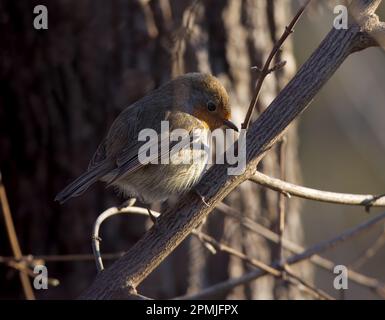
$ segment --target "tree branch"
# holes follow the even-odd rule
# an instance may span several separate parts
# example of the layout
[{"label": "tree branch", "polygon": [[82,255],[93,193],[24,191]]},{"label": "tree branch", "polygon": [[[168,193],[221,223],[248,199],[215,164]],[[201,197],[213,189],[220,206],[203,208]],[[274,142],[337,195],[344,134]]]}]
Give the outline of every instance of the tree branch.
[{"label": "tree branch", "polygon": [[[272,242],[278,244],[280,240],[279,235],[259,224],[247,217],[245,217],[237,210],[229,206],[222,202],[217,207],[217,209],[223,212],[229,217],[234,219],[243,225],[242,226]],[[362,274],[350,269],[348,273],[348,279],[358,284],[368,288],[383,298],[385,298],[385,284],[374,278]],[[309,260],[316,265],[333,273],[334,271],[335,263],[334,262],[316,254],[312,256]],[[285,249],[293,253],[298,254],[306,250],[303,247],[287,239],[283,238],[282,240],[282,244]]]},{"label": "tree branch", "polygon": [[289,279],[297,281],[298,283],[308,289],[308,291],[316,297],[316,298],[324,300],[335,300],[334,298],[322,290],[317,288],[313,284],[309,283],[305,280],[299,276],[294,273],[294,272],[289,266],[285,265],[284,268],[285,272],[289,278]]},{"label": "tree branch", "polygon": [[[9,241],[15,259],[19,259],[22,257],[22,253],[16,232],[12,217],[11,211],[9,206],[8,199],[6,193],[5,186],[3,185],[1,171],[0,173],[0,203],[3,213],[4,219]],[[26,300],[35,300],[35,296],[30,282],[28,276],[25,272],[20,272],[19,275]]]},{"label": "tree branch", "polygon": [[[191,233],[201,240],[206,246],[211,245],[214,251],[221,251],[238,258],[253,266],[262,270],[275,277],[283,277],[282,271],[273,268],[268,265],[241,252],[233,248],[222,242],[218,241],[212,237],[195,229]],[[112,207],[106,210],[98,216],[94,226],[92,239],[93,241],[93,248],[96,265],[99,273],[104,269],[99,244],[100,239],[99,232],[101,225],[104,221],[113,216],[123,214],[137,214],[147,216],[149,216],[148,210],[144,208],[129,206],[128,207],[122,208]],[[285,266],[285,270],[288,274],[287,281],[291,284],[296,286],[300,285],[304,288],[299,287],[299,289],[306,291],[317,298],[326,299],[333,299],[321,290],[316,288],[305,280],[296,275]],[[130,293],[126,296],[121,296],[122,298],[131,299],[139,299],[150,300],[150,298],[134,293]],[[159,217],[161,213],[154,211],[151,212],[155,217]]]},{"label": "tree branch", "polygon": [[380,235],[376,238],[372,244],[367,247],[364,251],[356,260],[351,263],[350,262],[349,268],[357,270],[371,258],[385,245],[385,226],[384,224],[384,228]]},{"label": "tree branch", "polygon": [[[274,262],[271,266],[273,268],[279,269],[283,268],[285,264],[292,265],[310,258],[314,255],[321,253],[336,246],[337,245],[350,239],[360,234],[364,231],[367,231],[385,220],[385,212],[351,229],[346,231],[335,237],[329,240],[317,243],[301,253],[292,256],[285,260],[283,263],[279,261]],[[237,278],[230,279],[207,288],[194,295],[180,297],[180,299],[205,299],[210,297],[214,294],[223,294],[228,292],[237,286],[247,283],[260,277],[266,275],[266,272],[261,270],[256,270],[245,274]]]},{"label": "tree branch", "polygon": [[[104,267],[100,250],[100,243],[101,239],[99,235],[99,230],[103,222],[107,219],[115,215],[126,214],[132,214],[132,213],[144,215],[149,216],[148,211],[146,208],[128,206],[124,208],[112,207],[106,210],[99,215],[95,223],[93,228],[92,239],[92,247],[95,261],[97,270],[99,272],[103,271]],[[161,214],[152,210],[155,217],[157,217]]]},{"label": "tree branch", "polygon": [[288,196],[295,196],[306,199],[331,203],[350,205],[356,205],[365,206],[366,208],[375,207],[381,207],[385,206],[385,195],[364,195],[352,194],[338,193],[318,190],[297,185],[274,178],[268,176],[260,172],[256,172],[249,180],[258,184],[282,193]]},{"label": "tree branch", "polygon": [[270,66],[274,58],[279,51],[286,40],[293,31],[296,24],[302,15],[311,0],[307,0],[301,7],[290,23],[285,29],[283,33],[272,49],[263,67],[260,71],[256,86],[254,95],[251,101],[244,120],[242,124],[242,129],[248,129],[250,123],[251,117],[256,106],[264,80],[269,74],[277,69],[281,68],[286,64],[283,62],[279,62],[274,66],[271,69]]},{"label": "tree branch", "polygon": [[[351,53],[365,48],[366,43],[362,43],[361,38],[366,29],[354,23],[346,30],[340,30],[332,29],[318,48],[271,104],[250,127],[246,134],[246,153],[247,167],[244,175],[238,176],[228,176],[227,171],[228,165],[213,165],[204,176],[196,188],[199,194],[204,196],[205,201],[194,192],[189,192],[181,198],[174,208],[169,208],[157,219],[157,223],[121,258],[104,271],[98,274],[94,282],[81,298],[91,299],[109,299],[114,298],[117,291],[135,289],[181,242],[215,207],[220,201],[240,184],[254,174],[257,165],[266,152],[282,135],[289,125],[308,105],[322,87]],[[365,11],[377,1],[356,0],[362,4]]]}]

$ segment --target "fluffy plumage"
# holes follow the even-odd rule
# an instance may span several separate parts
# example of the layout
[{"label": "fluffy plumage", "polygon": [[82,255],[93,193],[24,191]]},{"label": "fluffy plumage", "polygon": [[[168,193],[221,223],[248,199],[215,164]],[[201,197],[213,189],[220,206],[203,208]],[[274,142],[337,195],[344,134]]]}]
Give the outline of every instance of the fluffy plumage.
[{"label": "fluffy plumage", "polygon": [[[84,192],[94,183],[99,180],[118,187],[126,196],[135,197],[146,203],[165,200],[171,195],[181,193],[192,188],[200,179],[207,163],[207,154],[202,150],[187,150],[182,152],[194,152],[194,156],[202,156],[201,161],[190,164],[141,164],[138,159],[138,151],[144,142],[138,141],[138,135],[141,129],[151,128],[160,133],[162,120],[169,121],[170,131],[180,128],[190,131],[195,128],[206,130],[213,130],[224,125],[224,121],[230,118],[229,98],[226,91],[217,79],[210,75],[198,73],[189,73],[173,80],[155,90],[122,111],[113,123],[107,135],[99,146],[92,159],[86,172],[79,177],[57,195],[55,200],[63,202]],[[199,138],[203,143],[208,144],[203,135]]]}]

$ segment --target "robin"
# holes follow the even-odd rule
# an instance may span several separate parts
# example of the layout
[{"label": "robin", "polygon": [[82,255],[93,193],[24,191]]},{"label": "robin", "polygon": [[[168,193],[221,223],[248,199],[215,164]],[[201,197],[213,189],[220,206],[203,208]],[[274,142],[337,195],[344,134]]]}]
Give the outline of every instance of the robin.
[{"label": "robin", "polygon": [[[205,132],[225,126],[238,131],[237,127],[230,121],[231,113],[228,94],[218,79],[211,75],[199,73],[188,73],[174,79],[148,94],[122,111],[113,123],[107,135],[97,149],[89,164],[87,171],[80,176],[57,195],[55,199],[62,203],[73,197],[79,196],[97,181],[104,181],[109,185],[116,186],[127,198],[137,198],[144,203],[148,204],[158,201],[164,201],[172,195],[181,194],[191,189],[197,184],[205,169],[207,162],[207,156],[203,156],[204,151],[189,149],[183,152],[202,152],[201,160],[190,163],[174,164],[172,160],[167,164],[142,163],[139,159],[138,154],[143,143],[138,137],[141,130],[151,129],[160,134],[162,121],[168,121],[170,130],[181,129],[191,132],[195,129],[200,129],[202,134],[197,138],[203,140],[208,138]],[[205,144],[209,141],[199,141]],[[160,139],[155,143],[160,144]]]}]

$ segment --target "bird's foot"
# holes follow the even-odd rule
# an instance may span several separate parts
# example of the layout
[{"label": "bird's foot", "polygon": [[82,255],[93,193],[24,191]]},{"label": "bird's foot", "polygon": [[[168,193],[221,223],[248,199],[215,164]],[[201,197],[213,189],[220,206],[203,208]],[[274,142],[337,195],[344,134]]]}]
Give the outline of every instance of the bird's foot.
[{"label": "bird's foot", "polygon": [[192,191],[196,194],[207,207],[211,207],[210,206],[206,201],[204,196],[203,196],[195,187]]},{"label": "bird's foot", "polygon": [[155,216],[152,212],[150,206],[147,206],[147,208],[149,215],[150,218],[153,223],[154,227],[155,226],[157,222],[157,218]]}]

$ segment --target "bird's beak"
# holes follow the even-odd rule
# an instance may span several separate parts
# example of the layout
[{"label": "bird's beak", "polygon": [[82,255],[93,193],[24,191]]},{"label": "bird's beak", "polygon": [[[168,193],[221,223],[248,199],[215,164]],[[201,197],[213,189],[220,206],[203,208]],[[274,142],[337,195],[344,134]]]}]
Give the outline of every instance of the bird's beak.
[{"label": "bird's beak", "polygon": [[239,130],[237,126],[232,122],[230,120],[224,119],[223,121],[223,125],[236,131],[239,132]]}]

